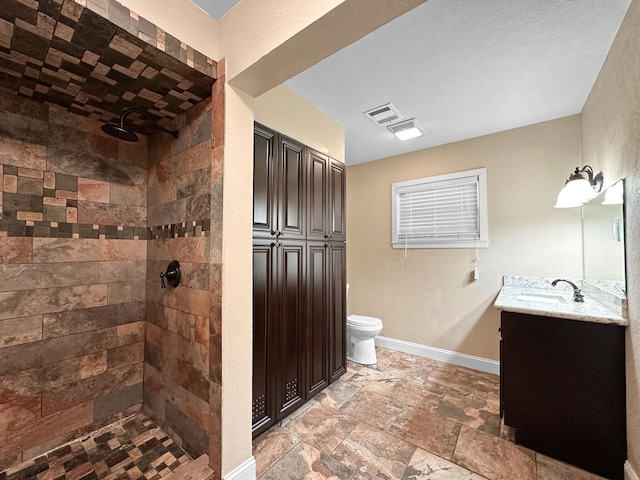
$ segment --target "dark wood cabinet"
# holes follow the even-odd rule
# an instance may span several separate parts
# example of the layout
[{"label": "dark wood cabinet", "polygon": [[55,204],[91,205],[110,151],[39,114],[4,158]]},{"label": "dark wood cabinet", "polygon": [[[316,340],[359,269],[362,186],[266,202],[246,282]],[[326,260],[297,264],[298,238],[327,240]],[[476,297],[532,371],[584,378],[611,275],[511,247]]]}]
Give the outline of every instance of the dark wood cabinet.
[{"label": "dark wood cabinet", "polygon": [[307,394],[310,398],[346,372],[346,250],[344,242],[317,242],[309,241],[308,246],[308,268],[307,272],[308,286],[307,302],[308,306],[307,337]]},{"label": "dark wood cabinet", "polygon": [[272,367],[276,361],[276,350],[269,347],[274,343],[275,330],[270,327],[270,319],[275,317],[276,305],[273,299],[275,294],[274,289],[275,274],[274,269],[276,264],[273,258],[275,251],[269,240],[254,240],[253,249],[253,357],[252,388],[253,393],[252,414],[252,423],[254,432],[262,432],[275,422],[276,414],[275,395],[273,389],[275,382],[275,373]]},{"label": "dark wood cabinet", "polygon": [[307,213],[308,225],[307,238],[311,240],[320,240],[345,241],[345,218],[344,214],[345,184],[344,165],[312,149],[308,149],[308,208]]},{"label": "dark wood cabinet", "polygon": [[262,239],[254,239],[253,254],[253,332],[253,397],[252,420],[254,431],[258,434],[299,407],[307,398],[305,391],[305,346],[306,326],[305,297],[306,247],[303,241],[285,241]]},{"label": "dark wood cabinet", "polygon": [[344,241],[344,169],[343,165],[304,146],[257,123],[254,136],[253,295],[253,433],[255,437],[292,412],[346,372],[346,250]]},{"label": "dark wood cabinet", "polygon": [[276,420],[283,418],[301,405],[306,398],[304,390],[305,372],[305,347],[304,343],[306,326],[305,297],[306,245],[300,241],[276,241],[274,247],[276,251],[275,257],[277,264],[274,286],[276,290],[273,300],[279,303],[274,316],[270,318],[269,326],[275,329],[275,344],[270,345],[277,350],[276,361],[276,367],[277,375],[275,379],[277,412]]},{"label": "dark wood cabinet", "polygon": [[347,348],[346,325],[346,246],[344,242],[330,242],[328,248],[328,259],[329,295],[328,300],[329,310],[329,350],[330,354],[329,365],[329,382],[333,382],[346,372],[347,361],[346,356]]},{"label": "dark wood cabinet", "polygon": [[305,217],[306,199],[306,168],[305,149],[303,145],[287,137],[272,131],[262,126],[257,125],[254,129],[254,200],[253,227],[254,237],[289,239],[297,238],[304,239],[306,235]]},{"label": "dark wood cabinet", "polygon": [[500,408],[505,424],[515,428],[515,439],[517,443],[554,458],[561,460],[610,479],[623,479],[623,469],[626,458],[625,365],[624,327],[612,325],[509,312],[501,312],[501,389]]}]

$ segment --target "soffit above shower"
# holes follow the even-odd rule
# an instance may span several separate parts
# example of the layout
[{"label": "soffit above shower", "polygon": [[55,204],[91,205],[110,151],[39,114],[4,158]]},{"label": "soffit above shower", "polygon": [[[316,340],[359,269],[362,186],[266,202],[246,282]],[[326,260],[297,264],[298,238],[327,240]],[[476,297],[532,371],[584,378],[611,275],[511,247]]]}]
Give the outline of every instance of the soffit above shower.
[{"label": "soffit above shower", "polygon": [[114,121],[126,107],[145,110],[157,123],[164,124],[211,95],[211,87],[216,77],[216,62],[190,47],[113,0],[0,0],[0,90],[50,104],[61,106],[74,113],[102,121]]}]

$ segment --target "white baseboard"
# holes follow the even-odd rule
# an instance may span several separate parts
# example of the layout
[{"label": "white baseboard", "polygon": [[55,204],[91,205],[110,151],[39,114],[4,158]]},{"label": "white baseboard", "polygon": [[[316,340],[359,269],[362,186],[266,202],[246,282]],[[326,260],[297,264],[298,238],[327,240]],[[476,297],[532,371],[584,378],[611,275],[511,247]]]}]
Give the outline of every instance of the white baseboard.
[{"label": "white baseboard", "polygon": [[375,339],[375,344],[381,347],[403,352],[428,358],[493,374],[499,375],[500,371],[499,362],[492,360],[429,346],[414,343],[382,336],[377,336]]},{"label": "white baseboard", "polygon": [[256,464],[255,459],[252,455],[251,457],[227,474],[223,476],[223,480],[256,480]]},{"label": "white baseboard", "polygon": [[640,480],[640,477],[636,473],[631,465],[628,460],[625,462],[624,469],[624,476],[625,480]]}]

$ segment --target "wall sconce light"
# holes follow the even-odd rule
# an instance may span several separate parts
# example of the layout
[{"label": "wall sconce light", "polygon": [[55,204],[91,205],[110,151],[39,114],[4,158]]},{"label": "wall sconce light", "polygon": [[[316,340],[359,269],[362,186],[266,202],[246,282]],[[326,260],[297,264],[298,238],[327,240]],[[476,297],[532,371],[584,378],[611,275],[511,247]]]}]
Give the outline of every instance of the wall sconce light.
[{"label": "wall sconce light", "polygon": [[[601,191],[603,182],[603,174],[600,172],[594,176],[593,170],[591,166],[587,165],[581,168],[577,167],[573,173],[572,173],[562,189],[559,193],[554,208],[564,208],[579,207],[597,195]],[[585,178],[585,173],[589,178]]]}]

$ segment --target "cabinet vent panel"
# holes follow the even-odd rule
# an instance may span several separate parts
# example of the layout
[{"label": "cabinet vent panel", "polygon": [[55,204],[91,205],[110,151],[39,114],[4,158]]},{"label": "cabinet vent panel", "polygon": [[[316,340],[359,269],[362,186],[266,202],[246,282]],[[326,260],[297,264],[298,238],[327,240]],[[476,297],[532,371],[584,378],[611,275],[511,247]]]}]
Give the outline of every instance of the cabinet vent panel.
[{"label": "cabinet vent panel", "polygon": [[259,397],[253,401],[252,410],[252,421],[254,422],[264,417],[266,413],[266,405],[265,396],[264,394]]}]

